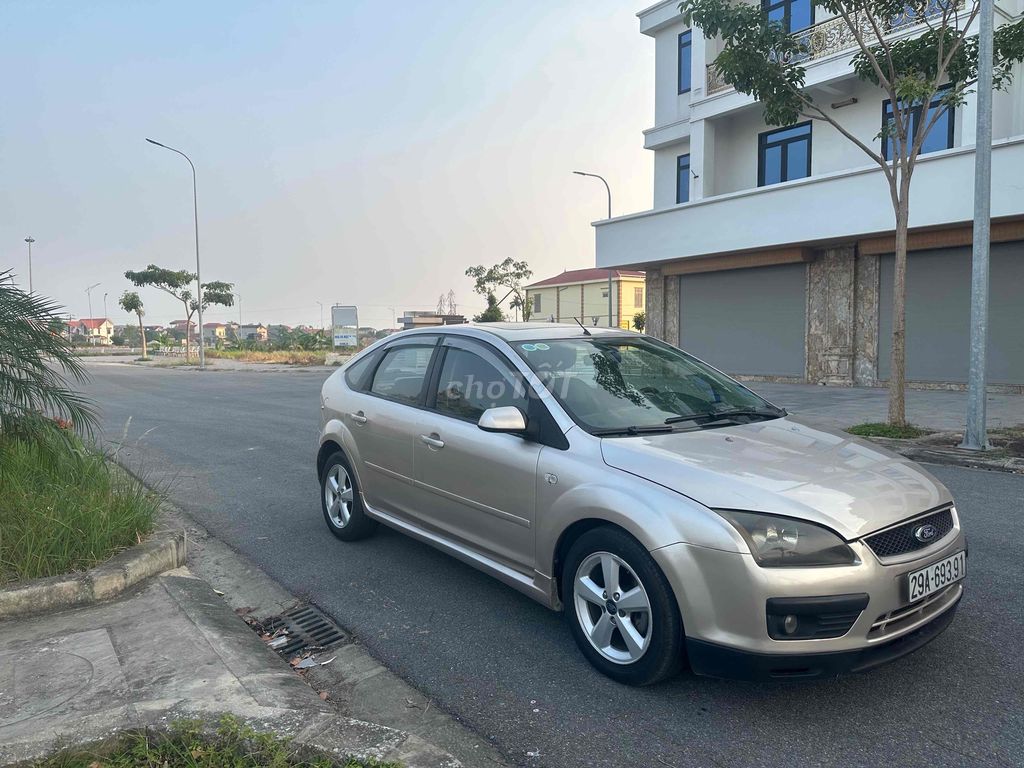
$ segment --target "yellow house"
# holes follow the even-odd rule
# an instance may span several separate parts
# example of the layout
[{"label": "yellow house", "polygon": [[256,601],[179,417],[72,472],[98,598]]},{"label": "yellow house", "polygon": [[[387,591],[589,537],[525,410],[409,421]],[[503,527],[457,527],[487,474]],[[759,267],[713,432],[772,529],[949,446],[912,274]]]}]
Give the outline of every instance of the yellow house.
[{"label": "yellow house", "polygon": [[[575,317],[586,325],[615,326],[631,330],[635,314],[644,311],[646,296],[644,272],[617,269],[611,270],[596,268],[565,271],[559,275],[525,286],[527,300],[532,306],[532,321],[572,322]],[[611,272],[612,320],[609,324],[608,287]]]}]

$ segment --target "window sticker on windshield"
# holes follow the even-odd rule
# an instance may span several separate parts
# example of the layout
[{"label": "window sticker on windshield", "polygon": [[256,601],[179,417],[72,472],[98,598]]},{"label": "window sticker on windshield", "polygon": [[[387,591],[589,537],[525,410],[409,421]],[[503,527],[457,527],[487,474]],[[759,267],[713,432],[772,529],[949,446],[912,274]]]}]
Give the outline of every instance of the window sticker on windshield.
[{"label": "window sticker on windshield", "polygon": [[536,344],[529,343],[521,345],[521,349],[527,352],[537,351],[538,347]]},{"label": "window sticker on windshield", "polygon": [[535,350],[540,351],[545,351],[550,349],[549,345],[545,343],[537,343],[533,345]]}]

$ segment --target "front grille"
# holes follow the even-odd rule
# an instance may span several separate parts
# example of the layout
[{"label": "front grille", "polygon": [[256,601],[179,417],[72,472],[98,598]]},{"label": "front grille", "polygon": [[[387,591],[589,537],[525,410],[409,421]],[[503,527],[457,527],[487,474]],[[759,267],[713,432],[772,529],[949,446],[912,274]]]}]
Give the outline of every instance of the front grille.
[{"label": "front grille", "polygon": [[[863,539],[879,558],[893,557],[928,547],[945,537],[953,528],[952,509],[948,507],[935,512],[898,525],[876,534],[867,537]],[[918,527],[929,523],[936,528],[936,535],[927,541],[923,542],[916,539],[913,533]]]}]

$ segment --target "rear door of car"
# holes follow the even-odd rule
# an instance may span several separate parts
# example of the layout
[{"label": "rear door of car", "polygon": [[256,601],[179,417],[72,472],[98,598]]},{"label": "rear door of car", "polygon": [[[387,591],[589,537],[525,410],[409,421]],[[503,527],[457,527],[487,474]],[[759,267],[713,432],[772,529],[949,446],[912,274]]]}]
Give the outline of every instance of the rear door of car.
[{"label": "rear door of car", "polygon": [[414,444],[417,434],[417,416],[423,406],[432,357],[437,346],[438,336],[415,335],[389,345],[378,354],[374,369],[366,378],[362,389],[351,394],[351,409],[342,416],[349,425],[357,447],[358,473],[365,499],[371,508],[402,517],[410,517],[415,505],[414,480]]},{"label": "rear door of car", "polygon": [[536,510],[536,473],[542,445],[517,435],[485,432],[476,425],[480,416],[486,408],[513,405],[528,413],[527,384],[507,358],[490,345],[470,338],[453,335],[445,337],[438,352],[424,410],[417,414],[418,429],[414,446],[417,513],[422,523],[449,538],[464,543],[482,554],[529,573],[534,568],[534,526]]}]

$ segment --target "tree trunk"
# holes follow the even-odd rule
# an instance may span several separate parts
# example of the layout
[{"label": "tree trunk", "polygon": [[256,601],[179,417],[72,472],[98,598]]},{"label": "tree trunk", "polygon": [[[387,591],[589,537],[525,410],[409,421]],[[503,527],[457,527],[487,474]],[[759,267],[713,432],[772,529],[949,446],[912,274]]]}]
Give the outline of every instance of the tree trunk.
[{"label": "tree trunk", "polygon": [[907,251],[907,243],[909,216],[909,204],[906,187],[910,185],[905,185],[896,212],[896,227],[893,286],[893,327],[889,389],[888,423],[894,426],[903,426],[907,424],[905,408],[906,358],[905,315]]},{"label": "tree trunk", "polygon": [[142,352],[142,358],[145,359],[147,358],[147,343],[143,323],[142,316],[140,313],[138,316],[140,334],[141,338]]}]

